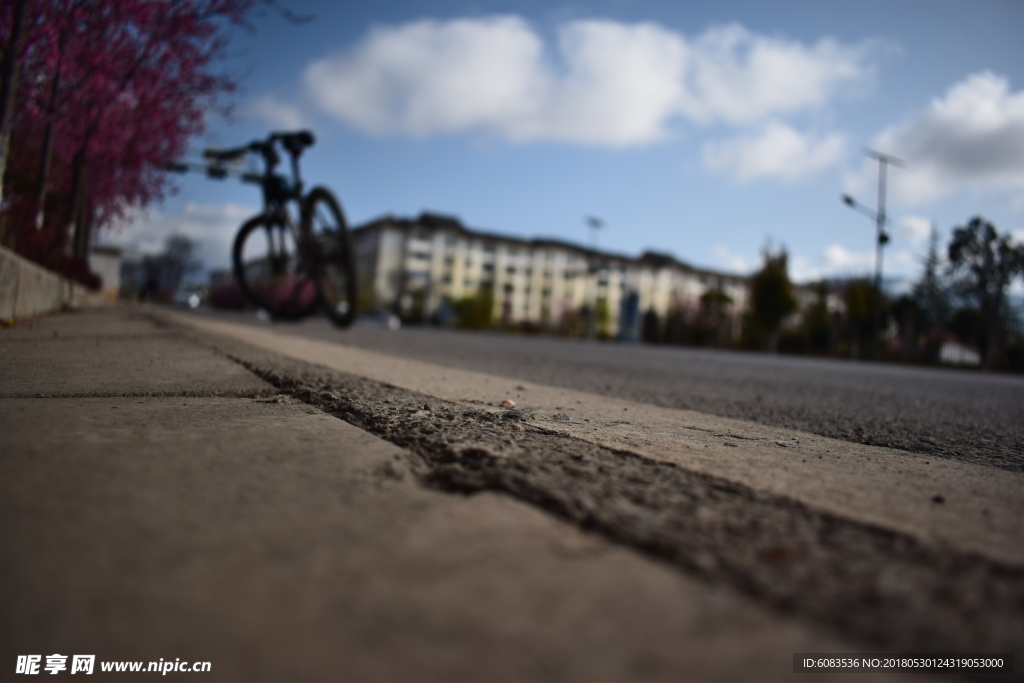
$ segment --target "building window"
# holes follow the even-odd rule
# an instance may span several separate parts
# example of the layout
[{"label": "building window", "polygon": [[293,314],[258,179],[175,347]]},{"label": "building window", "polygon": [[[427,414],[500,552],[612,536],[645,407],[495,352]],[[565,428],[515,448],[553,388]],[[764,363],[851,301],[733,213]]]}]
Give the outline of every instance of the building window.
[{"label": "building window", "polygon": [[492,263],[487,263],[482,266],[484,272],[491,273],[493,273],[494,269],[494,264]]},{"label": "building window", "polygon": [[506,273],[509,275],[514,275],[516,272],[516,268],[513,266],[508,266],[506,269]]}]

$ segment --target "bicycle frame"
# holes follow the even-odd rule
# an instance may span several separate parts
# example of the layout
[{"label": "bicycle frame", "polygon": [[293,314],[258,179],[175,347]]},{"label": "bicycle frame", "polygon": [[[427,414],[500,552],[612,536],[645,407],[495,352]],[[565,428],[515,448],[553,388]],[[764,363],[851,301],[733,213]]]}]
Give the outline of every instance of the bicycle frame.
[{"label": "bicycle frame", "polygon": [[[280,310],[290,307],[305,310],[315,305],[316,293],[310,270],[312,252],[299,226],[302,214],[303,186],[299,164],[299,158],[304,148],[312,144],[313,138],[310,133],[274,133],[265,140],[253,142],[243,147],[220,151],[209,150],[204,154],[215,176],[224,177],[231,174],[224,165],[239,160],[249,153],[258,153],[264,162],[263,174],[244,173],[240,176],[243,181],[261,185],[264,209],[249,222],[263,217],[262,224],[266,239],[267,249],[262,267],[270,268],[269,277],[261,278],[260,291],[247,292],[251,298],[254,293],[258,301]],[[276,147],[279,143],[289,153],[292,179],[275,172],[281,160]],[[287,242],[290,235],[295,246],[298,270],[289,271],[292,255]],[[297,208],[295,217],[289,213],[288,206],[293,201]]]},{"label": "bicycle frame", "polygon": [[[217,180],[231,176],[262,186],[263,210],[244,223],[236,236],[232,253],[236,279],[246,297],[276,318],[292,319],[305,317],[320,304],[336,324],[345,328],[352,323],[357,293],[351,247],[343,213],[335,197],[326,188],[318,187],[304,196],[299,159],[304,149],[314,143],[313,135],[307,131],[274,134],[263,140],[254,141],[245,146],[226,150],[206,150],[204,154],[206,175]],[[264,163],[263,173],[240,173],[228,167],[251,153],[259,154]],[[290,155],[291,179],[275,171],[281,161],[278,144]],[[323,207],[329,214],[325,220],[316,222],[325,232],[312,229],[313,215],[323,216],[316,207]],[[197,166],[180,163],[169,165],[169,170],[186,171]],[[290,212],[288,207],[294,201],[297,212]],[[265,241],[255,236],[264,233]]]}]

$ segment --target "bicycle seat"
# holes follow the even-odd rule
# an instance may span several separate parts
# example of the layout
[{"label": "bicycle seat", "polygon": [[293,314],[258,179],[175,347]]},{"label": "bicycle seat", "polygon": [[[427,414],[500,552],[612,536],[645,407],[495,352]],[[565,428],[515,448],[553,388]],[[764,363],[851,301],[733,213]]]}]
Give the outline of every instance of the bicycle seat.
[{"label": "bicycle seat", "polygon": [[315,138],[312,132],[306,130],[290,133],[283,133],[278,135],[278,139],[280,140],[283,147],[290,153],[294,155],[300,154],[305,148],[310,147],[315,143]]}]

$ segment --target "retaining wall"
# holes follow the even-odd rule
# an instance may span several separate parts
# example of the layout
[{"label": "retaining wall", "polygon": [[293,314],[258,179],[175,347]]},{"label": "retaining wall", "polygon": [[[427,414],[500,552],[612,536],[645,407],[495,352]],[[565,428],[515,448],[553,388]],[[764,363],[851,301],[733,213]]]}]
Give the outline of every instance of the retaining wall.
[{"label": "retaining wall", "polygon": [[103,301],[103,297],[92,292],[83,286],[73,282],[26,259],[6,248],[0,246],[0,320],[17,319],[55,311],[67,306],[84,306],[97,305]]}]

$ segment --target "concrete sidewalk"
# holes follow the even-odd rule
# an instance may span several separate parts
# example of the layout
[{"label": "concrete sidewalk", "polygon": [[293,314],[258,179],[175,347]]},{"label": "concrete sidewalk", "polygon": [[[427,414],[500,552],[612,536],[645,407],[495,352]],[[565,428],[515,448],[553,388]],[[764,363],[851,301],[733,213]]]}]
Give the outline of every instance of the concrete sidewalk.
[{"label": "concrete sidewalk", "polygon": [[[139,309],[107,309],[52,316],[0,331],[0,567],[1,679],[14,680],[17,655],[94,654],[101,661],[210,661],[211,673],[168,674],[167,680],[516,680],[553,679],[792,680],[792,653],[851,651],[851,645],[759,607],[731,590],[697,581],[658,561],[583,531],[507,496],[485,493],[463,497],[423,487],[410,473],[409,453],[277,391],[239,365],[158,325]],[[125,680],[148,676],[99,672],[95,676]]]}]

